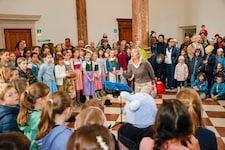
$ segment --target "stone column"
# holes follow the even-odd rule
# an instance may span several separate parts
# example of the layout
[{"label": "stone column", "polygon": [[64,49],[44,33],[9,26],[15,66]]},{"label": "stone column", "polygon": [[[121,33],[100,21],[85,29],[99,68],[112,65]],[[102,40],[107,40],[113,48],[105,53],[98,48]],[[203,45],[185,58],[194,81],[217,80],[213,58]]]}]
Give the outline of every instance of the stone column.
[{"label": "stone column", "polygon": [[149,27],[149,10],[148,0],[132,0],[132,36],[133,42],[139,41],[143,44],[144,48],[148,47],[148,43]]},{"label": "stone column", "polygon": [[88,40],[87,25],[87,21],[86,6],[86,0],[76,0],[76,4],[77,16],[77,28],[78,36],[78,40],[84,40],[85,45],[88,44]]}]

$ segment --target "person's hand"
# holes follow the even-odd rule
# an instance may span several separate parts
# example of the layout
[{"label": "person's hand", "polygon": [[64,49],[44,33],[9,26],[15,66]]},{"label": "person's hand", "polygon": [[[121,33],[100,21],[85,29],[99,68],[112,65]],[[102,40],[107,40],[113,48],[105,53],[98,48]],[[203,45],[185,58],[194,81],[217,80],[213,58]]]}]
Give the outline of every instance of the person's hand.
[{"label": "person's hand", "polygon": [[211,97],[213,99],[217,98],[216,97],[216,96],[212,94]]},{"label": "person's hand", "polygon": [[112,71],[112,74],[116,74],[117,72],[116,71]]},{"label": "person's hand", "polygon": [[99,79],[99,75],[98,75],[94,77],[97,79]]},{"label": "person's hand", "polygon": [[119,70],[116,71],[117,75],[122,75],[123,72]]},{"label": "person's hand", "polygon": [[200,150],[200,148],[199,141],[192,135],[189,140],[186,141],[187,146],[189,149],[190,150]]},{"label": "person's hand", "polygon": [[199,88],[196,86],[192,87],[195,89],[193,90],[199,91]]},{"label": "person's hand", "polygon": [[156,81],[160,81],[160,78],[156,77],[155,78]]},{"label": "person's hand", "polygon": [[207,64],[208,62],[209,61],[205,60],[204,59],[203,64]]}]

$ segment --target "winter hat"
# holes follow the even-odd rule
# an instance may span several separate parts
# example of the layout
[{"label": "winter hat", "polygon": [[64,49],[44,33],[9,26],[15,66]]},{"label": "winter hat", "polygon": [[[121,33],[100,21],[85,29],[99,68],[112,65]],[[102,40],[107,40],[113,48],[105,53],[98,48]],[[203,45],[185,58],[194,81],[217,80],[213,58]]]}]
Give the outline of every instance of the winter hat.
[{"label": "winter hat", "polygon": [[121,91],[120,96],[126,100],[126,104],[124,108],[124,113],[126,116],[126,118],[127,122],[138,128],[145,128],[153,124],[154,123],[157,111],[156,104],[153,98],[149,94],[145,93],[141,93],[131,94],[127,92],[122,92]]},{"label": "winter hat", "polygon": [[221,48],[217,49],[217,52],[223,52],[223,50],[224,49]]},{"label": "winter hat", "polygon": [[179,55],[178,60],[182,59],[185,60],[184,56],[180,56]]},{"label": "winter hat", "polygon": [[206,54],[207,54],[213,51],[214,47],[210,45],[208,45],[205,49]]}]

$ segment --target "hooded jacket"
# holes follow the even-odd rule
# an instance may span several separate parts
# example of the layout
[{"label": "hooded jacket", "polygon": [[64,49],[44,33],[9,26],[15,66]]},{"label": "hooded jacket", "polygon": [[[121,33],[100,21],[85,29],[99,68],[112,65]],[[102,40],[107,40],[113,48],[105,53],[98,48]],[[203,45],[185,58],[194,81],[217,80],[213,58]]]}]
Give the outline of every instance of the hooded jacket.
[{"label": "hooded jacket", "polygon": [[40,146],[42,150],[66,150],[66,146],[69,138],[72,133],[72,132],[68,127],[64,126],[57,125],[59,126],[55,126],[46,136],[39,140],[36,140],[37,145],[39,145]]}]

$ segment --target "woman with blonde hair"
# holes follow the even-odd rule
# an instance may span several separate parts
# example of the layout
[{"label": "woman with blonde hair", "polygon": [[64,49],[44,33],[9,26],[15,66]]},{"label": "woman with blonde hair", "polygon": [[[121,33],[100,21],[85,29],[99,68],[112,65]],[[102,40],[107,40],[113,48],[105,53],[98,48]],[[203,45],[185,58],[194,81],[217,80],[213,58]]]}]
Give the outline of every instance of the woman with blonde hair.
[{"label": "woman with blonde hair", "polygon": [[191,62],[192,58],[194,55],[196,49],[200,49],[202,57],[203,55],[204,57],[204,50],[203,45],[199,42],[201,42],[201,36],[196,34],[191,37],[192,44],[188,45],[187,50],[187,52],[190,60]]},{"label": "woman with blonde hair", "polygon": [[200,96],[199,95],[194,89],[188,88],[183,88],[177,93],[176,98],[188,106],[188,110],[190,114],[193,125],[193,132],[198,140],[200,145],[200,148],[203,150],[217,150],[217,143],[215,133],[205,128],[205,124],[203,120],[203,110]]},{"label": "woman with blonde hair", "polygon": [[126,74],[123,75],[127,78],[131,78],[134,77],[135,79],[134,86],[135,84],[135,93],[140,92],[149,93],[152,83],[152,82],[154,79],[154,72],[152,67],[150,63],[142,58],[141,53],[139,49],[140,48],[132,48],[131,57],[131,59],[128,64],[128,70]]}]

